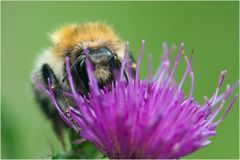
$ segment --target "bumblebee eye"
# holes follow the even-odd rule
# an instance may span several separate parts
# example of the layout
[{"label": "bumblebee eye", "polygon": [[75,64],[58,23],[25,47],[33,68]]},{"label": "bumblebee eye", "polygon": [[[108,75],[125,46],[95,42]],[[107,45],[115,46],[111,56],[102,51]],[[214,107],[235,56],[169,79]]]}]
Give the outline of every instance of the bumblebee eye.
[{"label": "bumblebee eye", "polygon": [[112,56],[112,53],[108,48],[104,47],[102,49],[101,47],[99,51],[101,51],[99,52],[104,54],[104,55],[109,57]]},{"label": "bumblebee eye", "polygon": [[107,56],[109,56],[109,57],[113,55],[112,51],[106,48],[106,52],[105,50]]},{"label": "bumblebee eye", "polygon": [[113,55],[111,51],[110,53],[109,49],[106,53],[107,56],[111,57]]},{"label": "bumblebee eye", "polygon": [[107,48],[104,47],[96,50],[92,50],[92,52],[90,49],[89,54],[91,60],[92,58],[93,62],[95,59],[99,59],[104,58],[102,59],[107,59],[112,56],[112,52]]}]

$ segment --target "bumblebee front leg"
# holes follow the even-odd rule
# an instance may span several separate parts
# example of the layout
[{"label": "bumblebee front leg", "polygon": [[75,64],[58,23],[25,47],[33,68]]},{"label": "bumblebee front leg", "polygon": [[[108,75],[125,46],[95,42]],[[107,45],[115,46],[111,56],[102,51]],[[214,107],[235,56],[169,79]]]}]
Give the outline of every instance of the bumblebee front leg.
[{"label": "bumblebee front leg", "polygon": [[53,71],[49,66],[48,64],[44,64],[42,67],[42,73],[44,82],[47,87],[48,85],[48,79],[50,79],[50,86],[53,92],[54,98],[55,98],[57,103],[61,110],[65,113],[67,109],[68,105],[68,104],[64,96],[63,95],[61,87],[60,88],[59,83]]},{"label": "bumblebee front leg", "polygon": [[63,95],[62,90],[56,77],[53,71],[49,66],[48,64],[44,64],[42,68],[42,73],[45,85],[48,86],[49,81],[50,79],[50,86],[53,93],[54,99],[55,99],[58,106],[61,110],[74,125],[77,129],[78,131],[81,130],[76,124],[74,120],[71,117],[68,111],[69,103],[68,105],[67,101]]}]

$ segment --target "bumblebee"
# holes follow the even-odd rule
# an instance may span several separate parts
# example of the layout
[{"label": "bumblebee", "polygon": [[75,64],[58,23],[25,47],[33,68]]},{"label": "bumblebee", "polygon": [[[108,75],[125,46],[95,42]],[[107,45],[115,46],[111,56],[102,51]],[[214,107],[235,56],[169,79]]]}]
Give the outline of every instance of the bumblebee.
[{"label": "bumblebee", "polygon": [[[87,95],[89,89],[88,86],[88,77],[85,64],[86,56],[84,53],[84,47],[89,51],[88,55],[94,69],[94,76],[96,77],[99,87],[102,88],[109,85],[112,81],[116,81],[116,78],[113,73],[120,70],[121,62],[124,56],[125,48],[125,44],[113,30],[111,27],[103,23],[97,22],[88,22],[90,23],[68,25],[61,28],[50,35],[53,45],[44,51],[37,60],[35,66],[33,73],[36,79],[47,87],[49,78],[50,82],[50,86],[53,90],[54,95],[57,103],[64,112],[72,101],[63,95],[63,91],[68,91],[70,90],[68,82],[66,78],[66,67],[65,61],[66,57],[69,57],[74,84],[78,93],[82,95]],[[64,124],[49,97],[40,90],[35,89],[34,91],[36,99],[46,116],[52,121],[53,127],[61,143],[64,144],[63,135]],[[133,58],[129,56],[128,58],[133,71],[134,71],[135,64]],[[126,79],[128,79],[127,74],[124,74]]]}]

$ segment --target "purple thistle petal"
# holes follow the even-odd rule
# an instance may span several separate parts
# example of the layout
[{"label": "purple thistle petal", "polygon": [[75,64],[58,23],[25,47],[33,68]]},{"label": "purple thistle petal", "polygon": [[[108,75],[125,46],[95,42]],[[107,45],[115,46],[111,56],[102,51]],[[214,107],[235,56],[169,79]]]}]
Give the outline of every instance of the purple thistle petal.
[{"label": "purple thistle petal", "polygon": [[136,81],[138,81],[139,77],[139,73],[140,65],[142,58],[142,57],[144,50],[144,46],[145,40],[142,40],[141,48],[138,60],[136,71]]},{"label": "purple thistle petal", "polygon": [[124,80],[123,79],[124,71],[124,69],[126,62],[127,59],[126,59],[128,55],[128,51],[129,43],[127,42],[125,47],[125,51],[121,66],[120,75],[120,81]]},{"label": "purple thistle petal", "polygon": [[86,56],[86,64],[87,72],[89,79],[89,86],[91,91],[92,89],[93,93],[98,94],[99,94],[99,90],[96,78],[92,75],[94,74],[93,71],[93,65],[90,61],[87,48],[84,48],[84,53]]},{"label": "purple thistle petal", "polygon": [[180,58],[182,54],[184,45],[182,42],[177,56],[178,57],[176,57],[173,70],[172,70],[170,75],[168,79],[168,82],[172,80],[173,77],[177,67],[179,63]]},{"label": "purple thistle petal", "polygon": [[190,62],[189,62],[187,57],[185,56],[184,55],[185,61],[187,64],[188,69],[190,77],[191,77],[191,85],[190,89],[189,100],[193,99],[192,98],[194,85],[194,76],[191,66]]},{"label": "purple thistle petal", "polygon": [[[138,61],[135,80],[130,78],[128,84],[123,79],[124,69],[128,67],[127,63],[128,51],[128,44],[127,44],[123,61],[121,66],[120,73],[115,73],[120,76],[120,80],[111,84],[110,89],[99,89],[97,85],[96,78],[94,77],[92,65],[88,59],[86,59],[87,71],[89,78],[89,85],[90,87],[89,98],[80,96],[74,87],[68,57],[66,60],[66,66],[69,84],[72,92],[63,92],[66,97],[74,99],[76,107],[69,107],[68,111],[70,118],[64,114],[58,106],[52,93],[52,89],[43,87],[40,83],[35,81],[37,87],[45,92],[49,95],[60,114],[69,126],[80,132],[80,136],[94,144],[102,153],[110,158],[152,158],[171,158],[176,159],[189,154],[211,143],[208,138],[216,134],[215,129],[220,122],[226,117],[239,95],[235,96],[223,115],[219,120],[215,121],[225,103],[235,88],[239,85],[239,80],[231,86],[228,84],[226,90],[219,96],[219,89],[223,83],[226,71],[222,71],[215,91],[210,99],[205,96],[205,103],[201,105],[193,99],[194,75],[191,67],[191,63],[185,55],[184,59],[187,66],[179,86],[174,79],[174,75],[181,57],[183,49],[183,43],[181,45],[174,63],[173,69],[169,72],[170,61],[168,60],[169,52],[166,44],[164,44],[164,54],[162,57],[162,63],[153,78],[150,65],[147,80],[140,80],[139,77],[140,64],[144,48],[144,41],[142,41],[141,49]],[[182,86],[188,74],[191,76],[190,92],[188,97],[183,93]],[[88,57],[86,48],[85,51],[86,57]],[[74,119],[74,124],[70,119]]]},{"label": "purple thistle petal", "polygon": [[163,67],[167,67],[165,68],[168,69],[170,63],[168,58],[170,53],[168,47],[166,43],[163,43],[163,49],[164,51],[160,61],[161,63],[161,64],[153,78],[153,80],[155,80],[159,77],[163,70]]},{"label": "purple thistle petal", "polygon": [[148,57],[148,73],[147,82],[150,83],[152,79],[152,57],[150,54]]}]

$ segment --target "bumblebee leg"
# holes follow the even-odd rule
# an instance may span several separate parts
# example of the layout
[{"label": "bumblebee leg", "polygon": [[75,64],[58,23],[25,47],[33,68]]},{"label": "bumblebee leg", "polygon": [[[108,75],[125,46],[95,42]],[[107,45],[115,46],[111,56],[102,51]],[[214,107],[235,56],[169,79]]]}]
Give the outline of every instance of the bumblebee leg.
[{"label": "bumblebee leg", "polygon": [[50,67],[46,64],[44,64],[42,68],[42,72],[44,80],[45,85],[49,85],[48,82],[49,84],[48,80],[50,79],[50,86],[53,92],[53,95],[55,99],[58,106],[62,111],[69,119],[71,122],[75,124],[75,123],[70,116],[68,111],[69,105],[67,102],[67,101],[63,95],[62,90],[56,77],[54,73]]},{"label": "bumblebee leg", "polygon": [[50,65],[44,64],[42,68],[42,73],[44,82],[47,87],[48,83],[48,79],[50,79],[50,87],[52,88],[53,94],[55,98],[58,105],[64,113],[66,112],[68,105],[67,101],[66,100],[63,95],[61,87],[60,88],[59,83],[54,73],[50,67],[48,66]]}]

